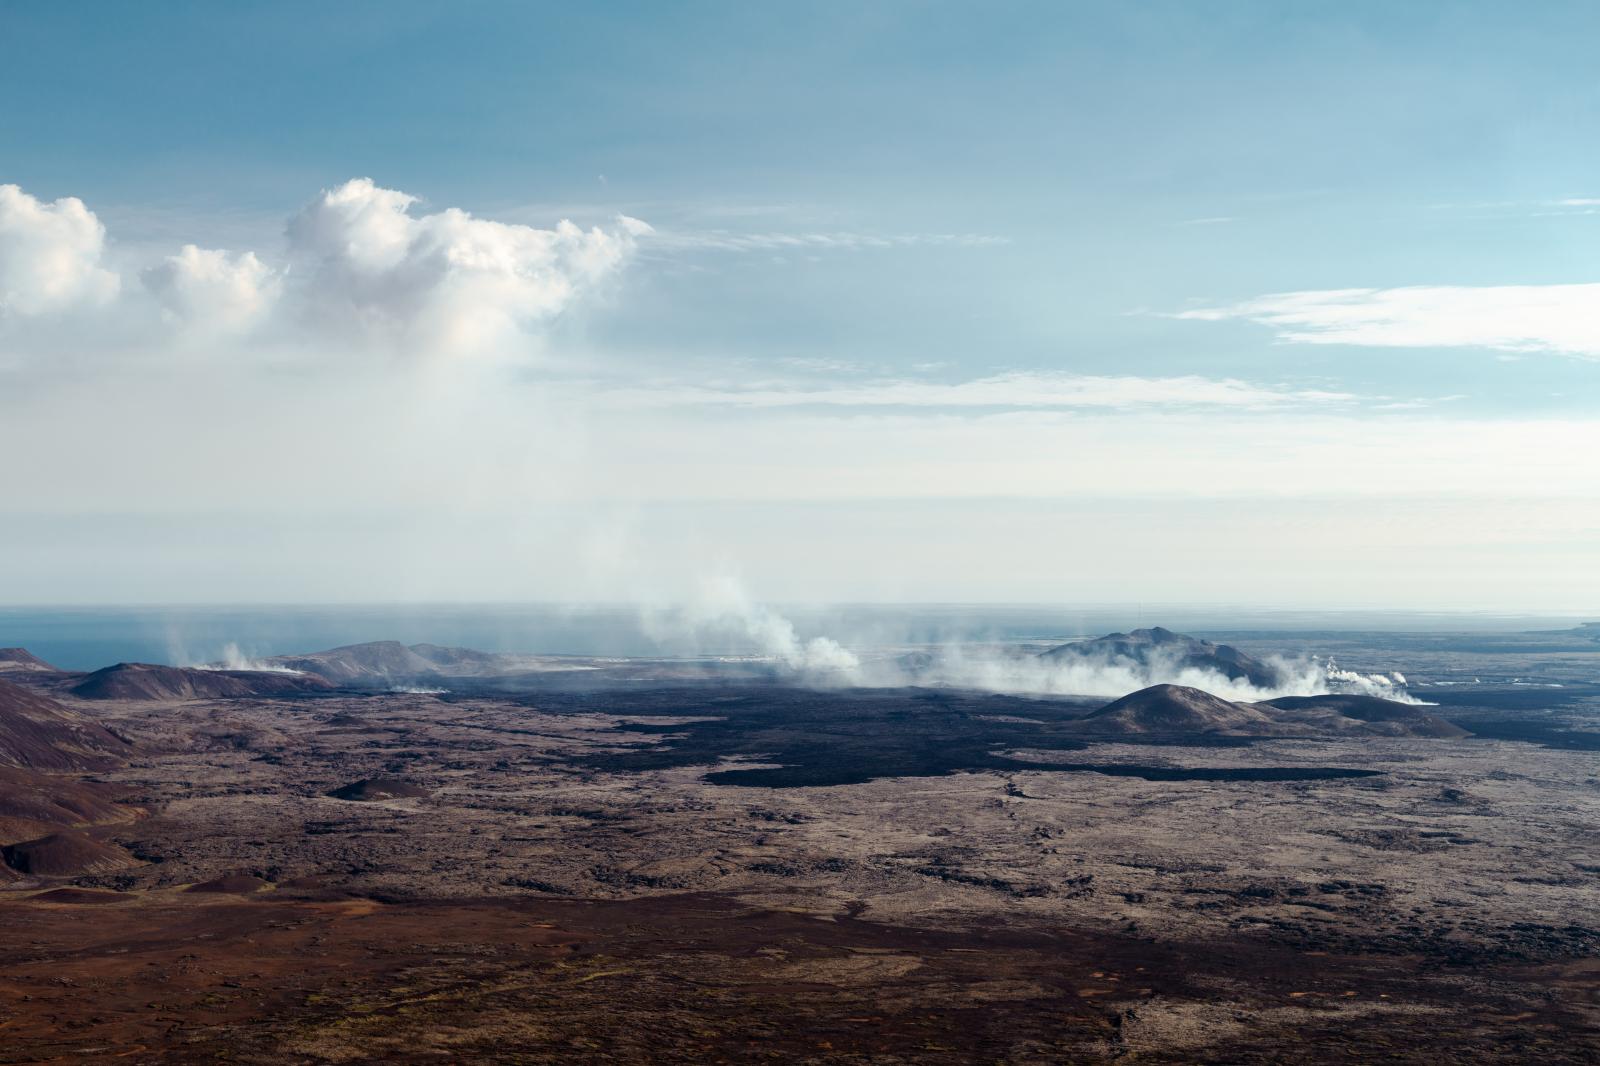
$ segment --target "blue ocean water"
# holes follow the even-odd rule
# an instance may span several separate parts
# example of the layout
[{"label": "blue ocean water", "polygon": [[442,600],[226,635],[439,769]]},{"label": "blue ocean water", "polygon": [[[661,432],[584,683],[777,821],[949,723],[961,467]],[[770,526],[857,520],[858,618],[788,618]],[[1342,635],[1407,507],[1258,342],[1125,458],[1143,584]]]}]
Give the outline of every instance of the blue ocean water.
[{"label": "blue ocean water", "polygon": [[[62,669],[90,670],[125,660],[183,665],[221,660],[229,644],[251,657],[314,651],[369,640],[438,643],[491,651],[594,656],[639,656],[746,653],[754,650],[733,632],[685,634],[648,612],[627,606],[481,605],[459,606],[241,606],[0,607],[0,646],[21,646]],[[1508,631],[1571,626],[1573,619],[1471,615],[1280,611],[1244,608],[1140,605],[1110,606],[1027,606],[926,604],[780,608],[803,639],[826,634],[858,648],[968,641],[1056,640],[1158,624],[1221,640],[1243,631]]]},{"label": "blue ocean water", "polygon": [[397,640],[407,643],[428,642],[486,650],[591,655],[658,655],[658,646],[641,632],[637,610],[599,609],[374,606],[374,607],[180,606],[36,608],[0,608],[0,646],[21,646],[62,669],[88,670],[126,660],[184,665],[221,660],[230,644],[251,657],[304,652],[375,640]]}]

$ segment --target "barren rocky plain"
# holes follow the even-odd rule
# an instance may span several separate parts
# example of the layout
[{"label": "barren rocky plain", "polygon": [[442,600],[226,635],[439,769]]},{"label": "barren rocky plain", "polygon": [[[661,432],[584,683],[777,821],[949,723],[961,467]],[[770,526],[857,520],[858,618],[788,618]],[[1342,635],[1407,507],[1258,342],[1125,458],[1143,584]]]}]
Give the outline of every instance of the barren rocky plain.
[{"label": "barren rocky plain", "polygon": [[1107,699],[989,694],[949,687],[809,687],[744,664],[528,658],[515,671],[468,666],[399,686],[353,675],[265,695],[204,695],[209,679],[67,673],[13,658],[0,677],[125,745],[68,770],[18,756],[0,785],[6,866],[0,869],[0,1063],[686,1062],[1055,1063],[1593,1062],[1600,1058],[1600,635],[1583,630],[1501,637],[1233,633],[1227,639],[1256,656],[1322,646],[1359,669],[1404,670],[1426,713],[1460,730],[1340,732],[1292,725],[1252,735],[1192,723],[1199,696],[1157,691],[1157,718],[1101,713]]}]

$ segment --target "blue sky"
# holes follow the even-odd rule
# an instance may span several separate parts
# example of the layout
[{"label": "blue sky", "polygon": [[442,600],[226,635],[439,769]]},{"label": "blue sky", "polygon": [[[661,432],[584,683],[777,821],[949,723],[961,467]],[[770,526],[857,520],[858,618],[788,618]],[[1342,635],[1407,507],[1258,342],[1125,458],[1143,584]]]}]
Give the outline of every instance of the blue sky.
[{"label": "blue sky", "polygon": [[[771,596],[838,598],[1161,599],[1583,610],[1600,590],[1561,575],[1600,564],[1591,515],[1600,340],[1600,147],[1599,9],[1587,4],[606,4],[11,4],[0,6],[0,133],[0,183],[18,186],[11,230],[0,220],[0,377],[15,447],[85,417],[83,446],[44,450],[32,485],[5,500],[15,552],[75,542],[3,599],[604,598],[676,594],[673,575],[728,567]],[[345,262],[355,193],[391,212],[415,248],[505,254],[565,218],[597,234],[531,287],[473,268]],[[1038,543],[1106,554],[1126,576],[994,564],[999,541],[1020,522]],[[465,495],[474,521],[417,515],[374,564],[360,528],[452,491],[465,468],[495,471]],[[61,198],[78,198],[105,234],[73,229],[71,293],[34,284]],[[1287,548],[1309,505],[1351,513],[1381,502],[1391,539],[1321,526]],[[286,531],[191,582],[182,561],[239,527]],[[887,577],[881,561],[931,507],[953,543]],[[582,582],[536,567],[505,578],[517,554],[579,553],[627,542]],[[1168,562],[1131,550],[1156,515],[1195,531],[1196,543]],[[221,483],[272,478],[275,463],[295,463],[295,499]],[[308,390],[328,399],[343,429],[304,425],[293,412]],[[193,414],[222,396],[278,410],[239,421]],[[487,560],[470,573],[412,569],[442,552]],[[1222,547],[1242,560],[1228,581],[1195,577]],[[391,464],[357,491],[328,471]],[[1117,532],[1078,541],[1097,500]],[[344,578],[306,577],[318,542]],[[120,404],[148,390],[153,429]],[[450,208],[501,228],[458,230],[445,219]],[[336,206],[325,197],[358,177],[372,181]],[[444,398],[421,427],[395,418]],[[129,492],[135,470],[162,487]],[[159,266],[191,242],[199,257]],[[794,528],[836,531],[790,543]]]}]

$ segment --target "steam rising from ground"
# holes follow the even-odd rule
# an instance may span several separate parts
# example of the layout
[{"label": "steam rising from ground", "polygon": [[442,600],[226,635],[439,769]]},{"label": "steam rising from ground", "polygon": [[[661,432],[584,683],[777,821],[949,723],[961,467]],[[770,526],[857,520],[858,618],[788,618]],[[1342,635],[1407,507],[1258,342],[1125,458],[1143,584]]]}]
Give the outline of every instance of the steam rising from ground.
[{"label": "steam rising from ground", "polygon": [[[689,605],[644,612],[639,620],[646,634],[660,645],[703,656],[761,660],[786,679],[821,687],[944,687],[993,693],[1093,697],[1111,700],[1159,683],[1187,686],[1236,702],[1258,702],[1282,697],[1339,694],[1365,695],[1411,704],[1424,703],[1407,692],[1407,680],[1401,673],[1362,673],[1342,668],[1331,657],[1266,657],[1251,668],[1256,676],[1273,675],[1274,684],[1261,685],[1194,663],[1186,646],[1144,645],[1136,656],[1087,644],[1079,654],[1040,655],[1041,646],[957,641],[915,649],[882,650],[882,640],[860,639],[856,647],[874,649],[864,655],[831,636],[802,637],[795,623],[772,607],[755,601],[736,578],[718,577],[702,582],[698,596]],[[230,641],[219,661],[201,665],[201,669],[298,673],[302,672],[251,656]],[[398,686],[392,691],[437,694],[444,689]],[[544,669],[585,669],[567,664]]]},{"label": "steam rising from ground", "polygon": [[1363,674],[1339,668],[1333,660],[1313,656],[1297,660],[1276,657],[1265,660],[1279,675],[1279,684],[1267,687],[1181,662],[1179,656],[1155,650],[1145,662],[1115,655],[1056,661],[1002,647],[950,645],[908,663],[904,659],[872,665],[872,683],[886,685],[938,685],[1002,693],[1093,696],[1114,699],[1155,684],[1174,684],[1200,689],[1222,698],[1240,702],[1255,702],[1290,696],[1360,694],[1409,703],[1421,702],[1408,695],[1402,674]]},{"label": "steam rising from ground", "polygon": [[202,664],[195,664],[195,668],[209,670],[244,671],[290,674],[299,674],[303,672],[285,666],[253,658],[242,651],[237,643],[229,642],[224,647],[222,659],[217,662]]},{"label": "steam rising from ground", "polygon": [[1043,658],[1034,651],[1004,645],[952,643],[916,653],[864,658],[830,636],[802,640],[793,622],[770,607],[753,601],[737,579],[722,577],[705,582],[697,600],[688,607],[645,615],[645,627],[656,639],[682,641],[687,635],[697,647],[725,646],[731,641],[750,646],[784,673],[811,684],[871,687],[934,686],[1013,694],[1090,696],[1114,699],[1158,683],[1194,687],[1232,701],[1255,702],[1290,696],[1358,694],[1408,703],[1422,703],[1407,692],[1405,677],[1398,672],[1365,674],[1341,668],[1330,658],[1270,658],[1264,661],[1278,676],[1278,684],[1265,687],[1182,661],[1182,654],[1155,646],[1142,660],[1111,654],[1073,658]]},{"label": "steam rising from ground", "polygon": [[747,642],[785,671],[836,684],[862,684],[860,657],[829,637],[816,637],[803,642],[791,620],[764,605],[753,603],[738,580],[722,576],[703,582],[700,596],[689,607],[665,613],[647,614],[644,619],[645,628],[659,639],[689,635],[698,643],[732,639]]}]

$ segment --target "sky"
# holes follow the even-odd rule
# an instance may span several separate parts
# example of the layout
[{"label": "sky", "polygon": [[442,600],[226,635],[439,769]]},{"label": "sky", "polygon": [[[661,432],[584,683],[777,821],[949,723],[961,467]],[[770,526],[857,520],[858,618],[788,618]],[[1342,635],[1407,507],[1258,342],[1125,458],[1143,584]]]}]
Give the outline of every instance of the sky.
[{"label": "sky", "polygon": [[0,1],[0,343],[0,603],[677,601],[731,577],[758,599],[791,602],[1217,603],[1303,608],[1590,612],[1600,606],[1600,74],[1591,59],[1600,10],[1590,3],[1285,3],[341,4],[58,4]]}]

